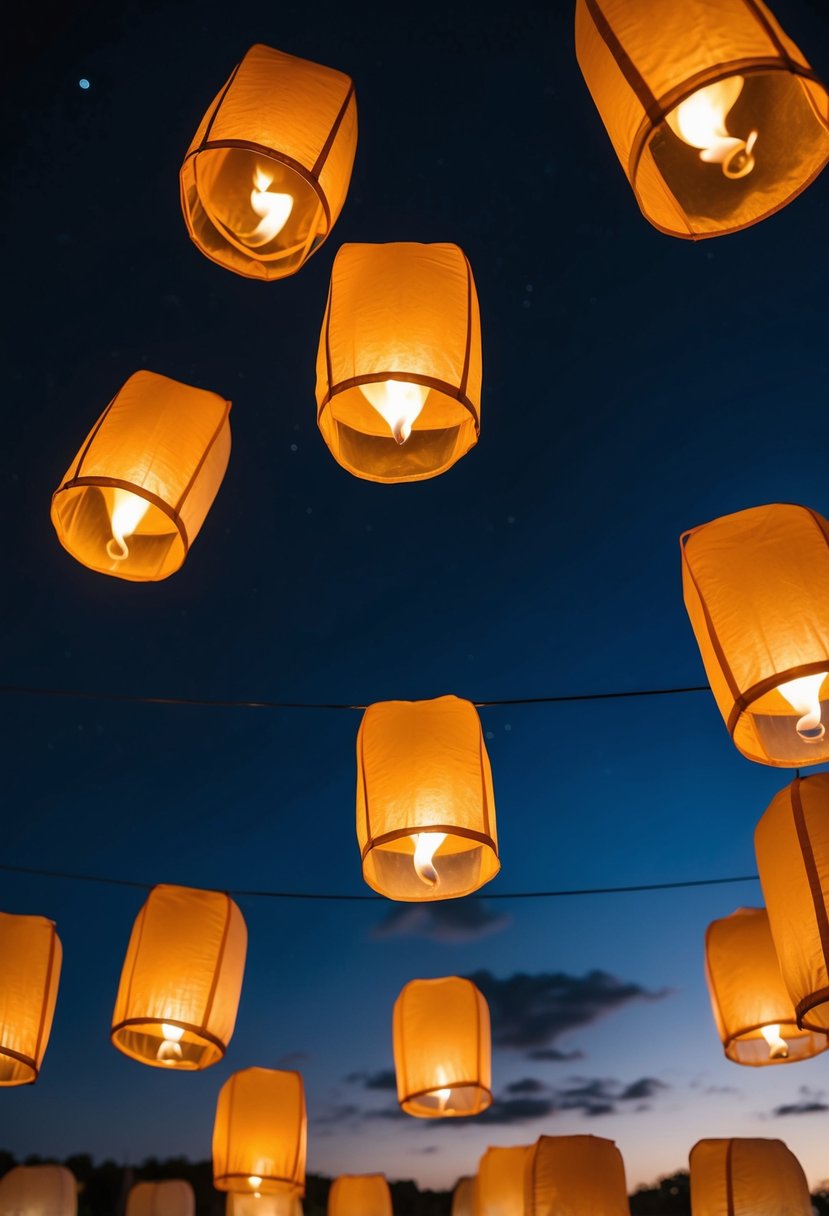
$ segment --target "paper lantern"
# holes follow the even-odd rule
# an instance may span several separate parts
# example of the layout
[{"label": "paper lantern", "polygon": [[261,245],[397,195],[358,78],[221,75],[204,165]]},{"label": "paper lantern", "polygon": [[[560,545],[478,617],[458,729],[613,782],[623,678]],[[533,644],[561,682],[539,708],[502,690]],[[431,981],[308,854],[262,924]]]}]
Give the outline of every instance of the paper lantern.
[{"label": "paper lantern", "polygon": [[0,1179],[0,1216],[77,1216],[77,1183],[72,1173],[60,1165],[15,1166]]},{"label": "paper lantern", "polygon": [[690,1152],[691,1216],[811,1216],[812,1208],[806,1179],[798,1161],[782,1141],[769,1139],[712,1139],[699,1141]]},{"label": "paper lantern", "polygon": [[489,1147],[479,1161],[475,1190],[475,1216],[525,1216],[525,1175],[532,1148],[528,1146],[510,1147]]},{"label": "paper lantern", "polygon": [[74,558],[94,571],[134,581],[156,581],[167,577],[181,567],[216,495],[228,462],[230,449],[229,402],[214,393],[196,388],[148,371],[139,371],[129,378],[94,425],[52,499],[51,518],[61,544]]},{"label": "paper lantern", "polygon": [[491,1039],[489,1009],[483,996],[471,981],[457,976],[437,979],[409,981],[395,1001],[393,1016],[393,1040],[398,1100],[403,1110],[413,1116],[428,1118],[477,1115],[491,1106]]},{"label": "paper lantern", "polygon": [[740,511],[684,533],[681,539],[684,598],[712,691],[735,745],[747,758],[778,767],[800,767],[829,761],[829,737],[821,720],[823,698],[829,691],[829,523],[813,511],[800,506],[779,504]]},{"label": "paper lantern", "polygon": [[451,1216],[475,1216],[475,1190],[476,1180],[474,1176],[464,1176],[459,1179],[453,1191],[451,1210]]},{"label": "paper lantern", "polygon": [[213,1163],[214,1185],[218,1190],[263,1195],[281,1195],[289,1200],[304,1195],[306,1152],[306,1113],[303,1083],[299,1072],[250,1068],[232,1074],[219,1093],[213,1135]]},{"label": "paper lantern", "polygon": [[739,1065],[761,1066],[793,1062],[811,1057],[827,1049],[829,1041],[825,1035],[798,1029],[794,1007],[784,984],[765,908],[741,908],[729,916],[714,922],[708,927],[705,940],[706,975],[715,1023],[727,1057]]},{"label": "paper lantern", "polygon": [[271,1194],[228,1192],[226,1197],[225,1216],[304,1216],[300,1196],[286,1193]]},{"label": "paper lantern", "polygon": [[362,719],[357,741],[357,833],[365,881],[376,891],[395,900],[420,902],[466,896],[493,878],[499,870],[492,775],[477,712],[471,703],[449,695],[426,702],[382,702],[369,706]]},{"label": "paper lantern", "polygon": [[393,1211],[391,1193],[385,1176],[381,1174],[369,1175],[341,1175],[334,1180],[329,1193],[327,1211],[327,1216],[392,1216]]},{"label": "paper lantern", "polygon": [[670,235],[698,239],[737,231],[763,219],[788,203],[815,178],[829,159],[829,96],[802,54],[760,0],[662,0],[656,9],[653,0],[576,0],[576,48],[579,65],[642,212],[655,227]]},{"label": "paper lantern", "polygon": [[824,773],[805,779],[797,779],[777,794],[762,817],[755,831],[755,845],[758,868],[776,952],[785,986],[793,1003],[798,1025],[805,1030],[829,1035],[829,774]]},{"label": "paper lantern", "polygon": [[630,1216],[624,1167],[621,1154],[613,1141],[589,1135],[569,1136],[542,1136],[528,1151],[524,1216],[581,1216],[585,1213],[595,1216]]},{"label": "paper lantern", "polygon": [[238,906],[226,893],[162,884],[153,888],[133,927],[116,999],[111,1034],[113,1044],[123,1053],[143,1063],[159,1067],[192,1070],[206,1068],[221,1059],[233,1034],[241,989],[247,944],[246,926]]},{"label": "paper lantern", "polygon": [[208,109],[187,152],[180,174],[182,208],[190,237],[205,256],[237,274],[264,281],[293,275],[324,242],[340,213],[347,194],[357,142],[357,110],[353,84],[348,75],[260,44],[251,47]]},{"label": "paper lantern", "polygon": [[62,948],[53,922],[39,916],[15,915],[0,912],[0,1086],[15,1086],[36,1082],[49,1040],[57,995],[62,959]]},{"label": "paper lantern", "polygon": [[154,1182],[140,1182],[131,1187],[127,1199],[126,1216],[195,1216],[195,1197],[191,1184],[185,1180],[171,1179]]},{"label": "paper lantern", "polygon": [[372,481],[390,483],[424,480],[446,471],[476,443],[479,435],[482,367],[479,307],[471,269],[463,251],[453,244],[392,243],[379,245],[348,244],[341,247],[334,262],[317,363],[318,426],[335,459],[352,474]]}]

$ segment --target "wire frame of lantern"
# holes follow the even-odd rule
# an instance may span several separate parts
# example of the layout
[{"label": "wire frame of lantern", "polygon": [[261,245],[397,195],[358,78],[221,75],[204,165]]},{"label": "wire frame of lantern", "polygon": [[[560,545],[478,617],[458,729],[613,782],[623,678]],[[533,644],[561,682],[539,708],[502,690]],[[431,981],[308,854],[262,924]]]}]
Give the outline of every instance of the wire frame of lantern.
[{"label": "wire frame of lantern", "polygon": [[62,948],[53,921],[39,916],[0,913],[0,1086],[15,1086],[32,1083],[37,1080],[50,1037],[58,989],[62,958]]},{"label": "wire frame of lantern", "polygon": [[663,0],[656,11],[652,0],[576,0],[576,55],[586,82],[643,214],[657,229],[674,236],[696,239],[732,233],[762,220],[790,202],[818,175],[829,159],[829,96],[803,54],[760,0]]},{"label": "wire frame of lantern", "polygon": [[526,1183],[524,1216],[567,1216],[571,1213],[588,1213],[592,1216],[630,1216],[623,1158],[613,1141],[589,1135],[570,1136],[543,1136],[528,1150],[525,1179]]},{"label": "wire frame of lantern", "polygon": [[365,711],[357,737],[357,836],[361,855],[363,877],[369,886],[390,899],[417,902],[462,897],[480,888],[499,872],[499,865],[492,775],[479,718],[473,704],[451,695],[428,701],[375,703]]},{"label": "wire frame of lantern", "polygon": [[94,571],[133,581],[163,580],[180,568],[211,507],[226,470],[230,451],[229,402],[217,395],[148,371],[138,371],[127,380],[92,428],[52,498],[51,518],[61,544],[77,560]]},{"label": "wire frame of lantern", "polygon": [[206,112],[185,157],[180,174],[182,208],[189,235],[201,252],[221,266],[251,279],[274,280],[294,274],[325,241],[346,200],[357,143],[357,113],[353,82],[346,74],[259,44],[249,50]]},{"label": "wire frame of lantern", "polygon": [[307,1122],[303,1082],[299,1072],[256,1068],[250,1068],[233,1074],[223,1086],[218,1097],[212,1142],[214,1186],[220,1191],[233,1191],[254,1196],[280,1196],[287,1200],[303,1197],[305,1185]]},{"label": "wire frame of lantern", "polygon": [[452,1194],[451,1216],[475,1216],[475,1192],[476,1178],[472,1176],[464,1176],[458,1179]]},{"label": "wire frame of lantern", "polygon": [[0,1212],[5,1216],[77,1216],[77,1183],[73,1174],[65,1167],[50,1164],[31,1166],[15,1166],[0,1179]]},{"label": "wire frame of lantern", "polygon": [[742,1212],[754,1216],[811,1216],[812,1208],[807,1182],[800,1163],[782,1141],[770,1139],[735,1139],[702,1139],[692,1149],[690,1155],[690,1183],[692,1216],[733,1216]]},{"label": "wire frame of lantern", "polygon": [[778,793],[767,808],[755,830],[755,848],[759,873],[775,948],[785,986],[793,1003],[798,1026],[808,1031],[829,1034],[829,774],[824,773],[804,779],[797,779]]},{"label": "wire frame of lantern", "polygon": [[327,1216],[392,1216],[393,1210],[391,1192],[384,1174],[368,1174],[366,1175],[341,1175],[334,1180],[329,1192],[327,1211]]},{"label": "wire frame of lantern", "polygon": [[224,1216],[303,1216],[302,1202],[299,1195],[286,1193],[272,1194],[253,1193],[227,1192]]},{"label": "wire frame of lantern", "polygon": [[127,1197],[126,1216],[195,1216],[195,1195],[191,1185],[188,1181],[180,1179],[169,1179],[160,1181],[141,1181],[132,1186]]},{"label": "wire frame of lantern", "polygon": [[532,1150],[531,1145],[510,1147],[489,1147],[480,1159],[476,1179],[474,1216],[525,1216],[526,1172]]},{"label": "wire frame of lantern", "polygon": [[199,1070],[216,1063],[223,1057],[234,1030],[243,977],[248,935],[241,911],[226,893],[162,884],[152,889],[135,922],[124,962],[113,1015],[111,1038],[115,1047],[129,1057],[152,1066],[182,1070]]},{"label": "wire frame of lantern", "polygon": [[435,979],[412,980],[403,989],[395,1002],[393,1014],[393,1042],[398,1102],[407,1114],[424,1118],[441,1118],[479,1114],[491,1106],[491,1036],[489,1010],[484,997],[471,981],[459,976]]},{"label": "wire frame of lantern", "polygon": [[318,352],[316,393],[319,428],[336,461],[355,476],[379,483],[416,482],[443,473],[472,448],[479,438],[482,365],[479,305],[470,266],[462,250],[454,244],[344,244],[335,258]]},{"label": "wire frame of lantern", "polygon": [[715,700],[736,747],[749,759],[776,767],[802,767],[829,761],[829,738],[822,720],[829,692],[829,522],[801,505],[777,504],[740,511],[693,529],[681,536],[683,592],[686,606]]},{"label": "wire frame of lantern", "polygon": [[740,908],[729,916],[709,924],[705,939],[706,977],[714,1019],[727,1058],[738,1064],[760,1066],[788,1063],[809,1058],[827,1049],[829,1040],[825,1035],[798,1028],[795,1011],[782,977],[766,910],[762,908]]}]

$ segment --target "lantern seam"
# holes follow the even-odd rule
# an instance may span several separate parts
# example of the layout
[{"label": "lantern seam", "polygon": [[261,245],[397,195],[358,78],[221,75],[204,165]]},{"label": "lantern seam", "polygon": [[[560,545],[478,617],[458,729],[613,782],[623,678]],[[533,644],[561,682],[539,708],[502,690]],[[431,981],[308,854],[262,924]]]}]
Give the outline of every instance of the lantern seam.
[{"label": "lantern seam", "polygon": [[230,410],[233,403],[222,398],[225,408],[224,413],[195,468],[174,509],[178,517],[184,504],[199,476],[206,461],[219,437],[228,423]]},{"label": "lantern seam", "polygon": [[484,758],[486,754],[482,729],[480,723],[480,719],[476,713],[479,729],[479,752],[483,827],[488,836],[493,840],[493,847],[496,858],[498,857],[497,848],[490,823],[487,790],[487,785]]},{"label": "lantern seam", "polygon": [[733,1187],[733,1161],[732,1163],[734,1140],[730,1139],[727,1144],[725,1166],[727,1195],[726,1193],[727,1209],[727,1216],[735,1216],[734,1190]]},{"label": "lantern seam", "polygon": [[[132,959],[132,965],[130,971],[123,1007],[126,1012],[130,1011],[132,1000],[132,991],[138,959],[146,921],[147,909],[152,892],[151,890],[147,899],[140,910],[138,918],[138,937]],[[114,1044],[113,1027],[111,1027],[110,1034],[111,1040]],[[118,1001],[116,997],[116,1011],[118,1008]],[[131,944],[131,940],[128,946],[128,951]]]},{"label": "lantern seam", "polygon": [[447,834],[472,839],[490,847],[497,857],[497,849],[489,835],[456,825],[436,824],[431,823],[427,825],[413,825],[407,828],[396,829],[368,840],[362,851],[362,861],[376,847],[394,840],[410,836],[425,829],[431,832],[443,832]]},{"label": "lantern seam", "polygon": [[78,457],[77,465],[72,480],[76,479],[80,473],[83,462],[100,429],[118,397],[123,389],[123,385],[121,390],[115,394],[103,411],[94,426],[88,438],[86,443]]},{"label": "lantern seam", "polygon": [[[110,1033],[111,1042],[124,1054],[153,1066],[157,1065],[170,1068],[159,1061],[152,1060],[131,1051],[125,1050],[124,1046],[116,1042],[116,1034],[123,1029],[132,1026],[140,1025],[147,1026],[159,1026],[163,1024],[168,1024],[180,1027],[196,1035],[219,1049],[220,1053],[220,1059],[225,1055],[226,1047],[219,1038],[199,1025],[174,1019],[159,1018],[148,1016],[139,1016],[123,1019],[112,1026]],[[204,1065],[197,1065],[196,1069],[201,1069]]]},{"label": "lantern seam", "polygon": [[184,547],[184,554],[176,569],[180,568],[189,551],[189,541],[186,529],[176,509],[152,492],[124,479],[96,475],[80,477],[76,476],[59,487],[52,496],[53,504],[60,494],[73,488],[86,486],[123,488],[154,505],[166,515],[175,526]]},{"label": "lantern seam", "polygon": [[[225,898],[227,902],[225,922],[213,972],[212,980],[203,1015],[203,1021],[205,1025],[209,1024],[210,1017],[222,967],[227,943],[234,904],[230,896],[225,893]],[[226,1044],[222,1045],[222,1055],[226,1049]]]},{"label": "lantern seam", "polygon": [[[303,1194],[304,1190],[302,1184],[293,1179],[279,1175],[261,1175],[263,1181],[272,1182],[285,1183],[290,1186],[293,1190],[299,1194]],[[214,1178],[214,1184],[217,1189],[223,1189],[218,1186],[219,1182],[235,1178],[243,1178],[247,1179],[250,1176],[243,1173],[225,1173]]]},{"label": "lantern seam", "polygon": [[680,538],[680,545],[682,561],[698,598],[705,622],[711,644],[732,697],[736,701],[740,694],[740,689],[725,655],[715,631],[712,619],[687,555],[687,543],[691,536],[702,529],[694,529],[683,534]]},{"label": "lantern seam", "polygon": [[311,171],[314,176],[319,179],[350,105],[351,101],[355,96],[355,88],[353,80],[349,79],[349,86],[342,104],[329,133],[322,147]]},{"label": "lantern seam", "polygon": [[372,833],[366,772],[364,728],[368,709],[363,718],[358,734],[358,747],[359,751],[358,764],[358,770],[362,782],[366,839],[366,843],[361,852],[361,862],[364,862],[368,850],[372,847]]},{"label": "lantern seam", "polygon": [[746,8],[750,11],[766,34],[769,40],[782,59],[789,65],[791,71],[797,66],[775,29],[772,23],[759,7],[754,0],[744,0]]},{"label": "lantern seam", "polygon": [[296,1139],[296,1145],[294,1157],[294,1165],[292,1173],[297,1188],[304,1194],[304,1181],[299,1181],[299,1158],[303,1141],[307,1133],[307,1116],[305,1104],[304,1089],[301,1076],[297,1071],[291,1069],[299,1085],[300,1110],[299,1133]]},{"label": "lantern seam", "polygon": [[332,305],[334,277],[334,273],[332,269],[325,315],[325,340],[324,344],[325,348],[327,391],[330,392],[330,388],[333,382],[333,370],[331,353],[330,348],[330,324]]},{"label": "lantern seam", "polygon": [[240,61],[233,70],[225,86],[216,101],[212,112],[207,122],[201,144],[202,147],[208,139],[220,109],[223,104],[228,92],[235,80],[241,67],[242,61]]},{"label": "lantern seam", "polygon": [[[332,226],[331,212],[327,198],[320,184],[309,169],[293,158],[270,147],[251,141],[240,139],[226,138],[203,142],[199,147],[187,153],[184,164],[191,158],[195,158],[204,151],[225,148],[237,148],[253,152],[279,162],[290,168],[306,181],[317,196],[326,218],[326,230],[324,238],[328,235]],[[252,258],[258,264],[260,259]]]},{"label": "lantern seam", "polygon": [[466,397],[470,366],[472,333],[472,279],[471,266],[469,260],[463,251],[459,249],[464,259],[467,278],[467,324],[466,339],[463,368],[459,386],[459,393]]},{"label": "lantern seam", "polygon": [[[822,888],[806,820],[805,811],[800,792],[801,779],[797,777],[791,786],[791,800],[792,814],[808,883],[823,956],[824,969],[829,955],[829,919],[823,897]],[[799,1028],[813,1029],[804,1025],[804,1015],[826,998],[826,988],[816,993],[812,993],[799,1002],[795,1011]]]},{"label": "lantern seam", "polygon": [[[35,1061],[41,1059],[41,1044],[45,1023],[47,1006],[52,983],[52,975],[54,962],[56,938],[56,929],[53,922],[51,926],[50,944],[43,998],[40,1014],[40,1018],[37,1037],[36,1037],[34,1057]],[[35,1080],[38,1074],[38,1066],[35,1064]]]},{"label": "lantern seam", "polygon": [[477,410],[467,395],[461,389],[440,378],[422,375],[416,372],[394,371],[367,373],[348,378],[330,386],[318,406],[318,422],[333,397],[361,384],[381,382],[398,378],[406,382],[419,384],[441,391],[451,399],[456,400],[466,409],[473,419],[476,435],[480,436],[480,422]]},{"label": "lantern seam", "polygon": [[595,29],[648,116],[653,112],[658,114],[658,101],[642,75],[627,52],[607,17],[600,7],[597,0],[585,0],[586,7],[591,17]]}]

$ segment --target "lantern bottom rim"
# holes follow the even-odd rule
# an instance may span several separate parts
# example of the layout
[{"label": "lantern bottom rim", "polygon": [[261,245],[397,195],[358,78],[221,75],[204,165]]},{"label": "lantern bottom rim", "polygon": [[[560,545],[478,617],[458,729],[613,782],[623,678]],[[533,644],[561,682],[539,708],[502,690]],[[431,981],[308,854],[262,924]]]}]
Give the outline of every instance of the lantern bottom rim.
[{"label": "lantern bottom rim", "polygon": [[[110,1036],[113,1046],[127,1056],[143,1064],[171,1071],[198,1071],[219,1062],[225,1054],[226,1043],[200,1026],[172,1018],[135,1017],[122,1020],[112,1026]],[[201,1051],[195,1058],[184,1058],[171,1064],[157,1058],[157,1050],[166,1037],[161,1032],[161,1027],[166,1024],[181,1028],[189,1037],[187,1045]]]}]

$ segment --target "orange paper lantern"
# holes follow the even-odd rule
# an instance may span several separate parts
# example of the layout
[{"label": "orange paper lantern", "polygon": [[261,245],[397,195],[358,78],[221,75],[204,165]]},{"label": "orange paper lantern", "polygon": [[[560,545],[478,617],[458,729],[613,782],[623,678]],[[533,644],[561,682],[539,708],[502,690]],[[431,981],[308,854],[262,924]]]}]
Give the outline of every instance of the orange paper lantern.
[{"label": "orange paper lantern", "polygon": [[357,738],[357,833],[365,881],[377,892],[396,900],[418,902],[467,896],[495,876],[499,869],[492,776],[478,715],[472,703],[448,695],[428,702],[381,702],[368,707],[363,717]]},{"label": "orange paper lantern", "polygon": [[353,83],[345,74],[260,44],[250,48],[206,113],[187,152],[180,174],[182,208],[189,234],[200,251],[219,265],[249,278],[272,280],[294,274],[325,240],[340,213],[347,194],[357,142],[357,114]]},{"label": "orange paper lantern", "polygon": [[489,1147],[479,1161],[475,1190],[475,1216],[525,1216],[526,1172],[532,1150],[531,1146]]},{"label": "orange paper lantern", "polygon": [[196,1209],[193,1189],[189,1181],[178,1179],[170,1179],[156,1182],[140,1182],[131,1187],[127,1199],[126,1216],[195,1216]]},{"label": "orange paper lantern", "polygon": [[459,1179],[453,1191],[451,1211],[451,1216],[475,1216],[475,1190],[476,1180],[474,1176],[464,1176]]},{"label": "orange paper lantern", "polygon": [[247,944],[247,931],[239,907],[224,893],[164,884],[153,887],[133,927],[115,1004],[111,1034],[113,1045],[132,1058],[149,1065],[184,1070],[204,1069],[221,1059],[233,1034],[241,989]]},{"label": "orange paper lantern", "polygon": [[73,1174],[66,1168],[57,1165],[16,1166],[0,1179],[0,1213],[4,1216],[77,1216],[77,1183]]},{"label": "orange paper lantern", "polygon": [[798,47],[789,39],[762,0],[662,0],[656,8],[652,0],[576,0],[576,48],[578,61],[599,113],[644,215],[655,227],[671,235],[696,239],[734,232],[762,220],[791,201],[817,176],[829,158],[829,96]]},{"label": "orange paper lantern", "polygon": [[783,1216],[811,1216],[812,1209],[807,1182],[799,1162],[782,1141],[767,1139],[711,1139],[698,1142],[690,1152],[690,1179],[692,1216]]},{"label": "orange paper lantern", "polygon": [[394,243],[381,245],[349,244],[341,247],[334,262],[317,363],[318,426],[337,463],[358,477],[382,483],[410,482],[430,478],[447,470],[478,441],[482,368],[479,307],[471,270],[463,251],[453,244]]},{"label": "orange paper lantern", "polygon": [[823,688],[829,674],[829,522],[805,507],[776,504],[741,511],[688,531],[681,538],[683,587],[686,606],[714,696],[736,747],[749,759],[779,767],[800,767],[829,761],[829,737],[821,720]]},{"label": "orange paper lantern", "polygon": [[62,949],[53,921],[38,916],[14,915],[0,912],[0,1086],[15,1086],[36,1082],[49,1040],[56,1001],[62,960]]},{"label": "orange paper lantern", "polygon": [[307,1123],[303,1083],[299,1072],[251,1068],[232,1074],[219,1093],[213,1135],[213,1165],[214,1185],[218,1190],[263,1195],[280,1195],[290,1199],[304,1195],[307,1133]]},{"label": "orange paper lantern", "polygon": [[738,1064],[757,1066],[786,1063],[808,1058],[828,1049],[829,1041],[825,1035],[798,1029],[794,1007],[784,984],[765,909],[741,908],[729,916],[711,923],[707,931],[705,941],[707,983],[715,1022],[727,1057]]},{"label": "orange paper lantern", "polygon": [[392,1216],[393,1211],[391,1193],[385,1176],[381,1174],[370,1175],[341,1175],[334,1180],[329,1193],[327,1211],[327,1216]]},{"label": "orange paper lantern", "polygon": [[489,1010],[484,997],[471,981],[457,976],[437,979],[409,981],[395,1001],[393,1016],[393,1038],[398,1100],[403,1110],[413,1116],[431,1118],[477,1115],[491,1106],[491,1040]]},{"label": "orange paper lantern", "polygon": [[273,1194],[228,1192],[226,1197],[225,1216],[304,1216],[300,1195],[287,1193]]},{"label": "orange paper lantern", "polygon": [[179,569],[202,525],[222,481],[230,454],[229,402],[214,393],[195,388],[146,370],[131,375],[95,424],[52,499],[51,517],[61,544],[75,559],[95,571],[133,581],[162,580]]},{"label": "orange paper lantern", "polygon": [[589,1135],[571,1136],[542,1136],[528,1151],[524,1216],[572,1216],[583,1213],[592,1216],[630,1216],[624,1167],[621,1154],[613,1141]]}]

